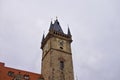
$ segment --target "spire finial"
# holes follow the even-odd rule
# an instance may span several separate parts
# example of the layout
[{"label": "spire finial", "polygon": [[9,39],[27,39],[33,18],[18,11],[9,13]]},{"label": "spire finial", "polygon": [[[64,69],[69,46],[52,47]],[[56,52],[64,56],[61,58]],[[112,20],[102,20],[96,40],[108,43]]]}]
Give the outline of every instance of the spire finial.
[{"label": "spire finial", "polygon": [[58,20],[58,17],[56,15],[56,20]]}]

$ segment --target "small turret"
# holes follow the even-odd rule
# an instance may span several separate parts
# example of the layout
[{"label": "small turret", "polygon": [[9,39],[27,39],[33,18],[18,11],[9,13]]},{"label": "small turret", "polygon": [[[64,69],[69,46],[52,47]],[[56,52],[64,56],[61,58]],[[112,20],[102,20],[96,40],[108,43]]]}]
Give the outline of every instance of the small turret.
[{"label": "small turret", "polygon": [[53,30],[53,24],[51,20],[49,31],[52,30]]},{"label": "small turret", "polygon": [[71,33],[69,28],[68,26],[68,31],[67,35],[71,36]]}]

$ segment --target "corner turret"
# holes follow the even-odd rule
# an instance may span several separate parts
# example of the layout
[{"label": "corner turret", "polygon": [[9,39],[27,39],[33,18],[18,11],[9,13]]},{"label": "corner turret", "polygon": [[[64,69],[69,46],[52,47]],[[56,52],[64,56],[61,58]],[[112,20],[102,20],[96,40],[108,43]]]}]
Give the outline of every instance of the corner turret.
[{"label": "corner turret", "polygon": [[71,36],[71,33],[69,28],[68,26],[68,31],[67,35]]}]

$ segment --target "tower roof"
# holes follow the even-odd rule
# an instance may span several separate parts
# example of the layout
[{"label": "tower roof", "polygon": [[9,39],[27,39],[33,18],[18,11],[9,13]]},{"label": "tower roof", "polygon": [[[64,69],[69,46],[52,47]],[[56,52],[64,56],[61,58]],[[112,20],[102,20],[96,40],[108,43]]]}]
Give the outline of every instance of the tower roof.
[{"label": "tower roof", "polygon": [[58,32],[63,33],[63,31],[57,19],[56,19],[53,25],[52,22],[51,22],[49,30],[54,30]]},{"label": "tower roof", "polygon": [[51,21],[48,34],[47,34],[45,37],[43,33],[43,36],[41,44],[41,48],[42,50],[44,46],[48,40],[49,39],[53,37],[61,38],[62,39],[67,40],[71,42],[72,42],[72,37],[69,27],[68,28],[68,32],[66,33],[64,33],[61,27],[57,18],[56,19],[54,22],[54,23]]}]

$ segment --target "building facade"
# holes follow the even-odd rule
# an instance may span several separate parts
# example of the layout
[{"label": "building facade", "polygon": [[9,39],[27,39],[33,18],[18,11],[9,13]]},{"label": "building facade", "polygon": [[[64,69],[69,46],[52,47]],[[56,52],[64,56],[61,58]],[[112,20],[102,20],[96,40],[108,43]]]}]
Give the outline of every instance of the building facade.
[{"label": "building facade", "polygon": [[35,73],[22,70],[14,69],[15,68],[6,67],[5,64],[0,62],[0,80],[43,80],[43,76],[41,74],[37,74]]},{"label": "building facade", "polygon": [[69,28],[68,27],[68,32],[66,35],[63,31],[57,19],[56,19],[54,23],[51,22],[48,34],[45,37],[43,34],[42,43],[41,41],[42,56],[41,73],[42,74],[38,74],[22,70],[20,70],[8,67],[5,66],[3,62],[2,64],[0,61],[0,80],[74,80],[73,64],[72,59],[71,44],[72,40],[72,36]]}]

